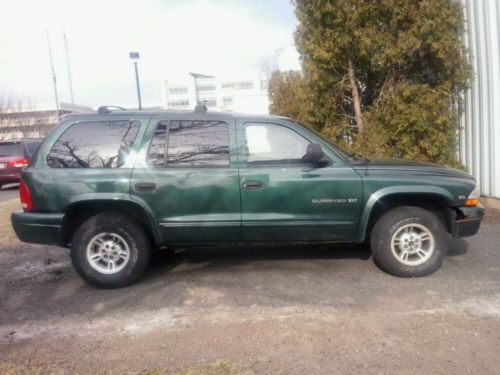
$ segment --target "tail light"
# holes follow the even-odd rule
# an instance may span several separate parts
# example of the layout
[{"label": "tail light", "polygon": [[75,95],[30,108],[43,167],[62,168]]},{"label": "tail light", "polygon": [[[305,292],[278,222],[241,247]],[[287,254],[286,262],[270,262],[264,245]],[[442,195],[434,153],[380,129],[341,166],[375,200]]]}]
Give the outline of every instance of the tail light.
[{"label": "tail light", "polygon": [[32,201],[30,192],[28,187],[25,182],[21,179],[19,188],[20,196],[21,206],[24,212],[28,212],[32,210]]},{"label": "tail light", "polygon": [[12,160],[7,162],[7,167],[18,167],[16,168],[22,167],[20,168],[28,166],[29,161],[26,159],[20,159],[18,160]]}]

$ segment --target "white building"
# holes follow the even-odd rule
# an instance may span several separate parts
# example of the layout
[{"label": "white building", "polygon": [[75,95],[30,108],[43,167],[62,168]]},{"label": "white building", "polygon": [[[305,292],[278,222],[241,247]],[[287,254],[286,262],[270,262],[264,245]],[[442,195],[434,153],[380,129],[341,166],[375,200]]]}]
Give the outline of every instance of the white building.
[{"label": "white building", "polygon": [[460,143],[460,159],[477,181],[482,194],[489,197],[500,198],[500,0],[462,0],[464,5],[467,31],[464,40],[471,53],[471,62],[474,72],[474,79],[471,87],[465,95],[465,110],[462,119],[462,129]]},{"label": "white building", "polygon": [[53,104],[25,105],[26,104],[8,105],[0,111],[0,140],[5,140],[17,138],[44,138],[48,133],[59,121],[60,117],[66,114],[81,112],[89,112],[93,110],[91,107],[60,102],[58,111]]},{"label": "white building", "polygon": [[251,71],[228,72],[213,75],[212,77],[204,77],[200,76],[196,78],[187,72],[180,74],[173,75],[164,81],[165,109],[193,109],[197,103],[197,96],[199,101],[205,104],[209,110],[240,112],[256,114],[267,114],[269,110],[268,87],[268,82],[266,74],[257,70],[249,70]]}]

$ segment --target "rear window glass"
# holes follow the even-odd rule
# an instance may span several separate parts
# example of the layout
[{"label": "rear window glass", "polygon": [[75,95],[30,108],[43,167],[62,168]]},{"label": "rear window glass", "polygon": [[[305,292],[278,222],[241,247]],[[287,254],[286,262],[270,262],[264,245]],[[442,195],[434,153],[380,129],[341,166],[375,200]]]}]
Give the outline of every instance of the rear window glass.
[{"label": "rear window glass", "polygon": [[18,142],[10,142],[6,143],[0,143],[0,156],[19,156],[23,154],[23,150],[20,143]]},{"label": "rear window glass", "polygon": [[41,143],[41,141],[36,141],[38,142],[30,142],[26,143],[26,146],[29,154],[32,155],[36,152]]},{"label": "rear window glass", "polygon": [[17,143],[11,142],[9,143],[0,143],[0,156],[19,156],[23,155],[22,147],[20,143],[16,142]]},{"label": "rear window glass", "polygon": [[47,164],[52,168],[119,168],[125,165],[126,159],[131,150],[141,123],[137,121],[104,121],[102,122],[85,122],[74,124],[64,132],[54,145],[51,150],[47,158]]}]

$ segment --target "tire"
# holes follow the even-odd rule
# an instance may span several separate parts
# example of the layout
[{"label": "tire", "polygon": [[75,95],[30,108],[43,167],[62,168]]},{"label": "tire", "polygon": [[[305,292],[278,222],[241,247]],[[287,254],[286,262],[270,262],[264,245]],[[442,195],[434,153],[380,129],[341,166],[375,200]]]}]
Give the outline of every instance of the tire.
[{"label": "tire", "polygon": [[373,229],[371,239],[371,248],[375,259],[379,266],[387,272],[400,277],[422,277],[433,273],[441,267],[446,252],[445,229],[439,219],[432,213],[419,207],[403,206],[391,210],[383,215],[376,223]]},{"label": "tire", "polygon": [[126,216],[115,214],[99,214],[85,221],[76,231],[71,242],[71,259],[74,267],[79,275],[92,286],[99,288],[118,288],[130,285],[141,276],[149,263],[151,254],[151,247],[149,239],[143,228]]}]

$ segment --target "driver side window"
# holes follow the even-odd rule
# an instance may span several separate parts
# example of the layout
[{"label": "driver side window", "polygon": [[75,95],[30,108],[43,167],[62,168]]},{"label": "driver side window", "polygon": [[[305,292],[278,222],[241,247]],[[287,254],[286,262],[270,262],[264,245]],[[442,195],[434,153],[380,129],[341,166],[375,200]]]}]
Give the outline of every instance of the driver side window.
[{"label": "driver side window", "polygon": [[304,159],[309,141],[294,131],[284,126],[275,124],[261,123],[246,123],[245,129],[247,161],[248,165],[272,165],[293,164],[298,165],[307,163]]}]

